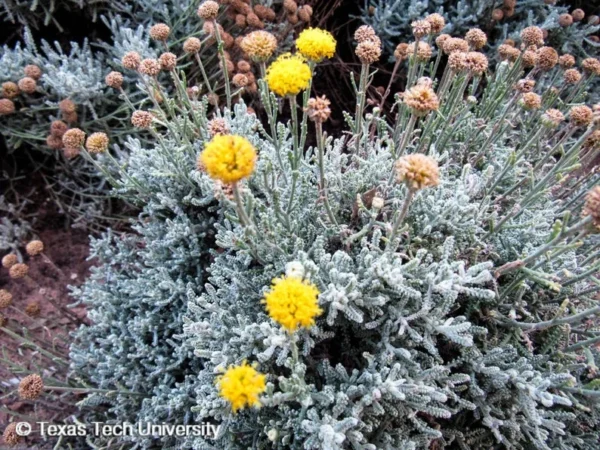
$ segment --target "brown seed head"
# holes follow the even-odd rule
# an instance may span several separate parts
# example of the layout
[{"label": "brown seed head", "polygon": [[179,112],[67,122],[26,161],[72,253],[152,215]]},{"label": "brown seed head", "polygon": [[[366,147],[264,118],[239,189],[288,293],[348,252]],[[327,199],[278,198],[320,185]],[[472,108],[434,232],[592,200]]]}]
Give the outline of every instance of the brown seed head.
[{"label": "brown seed head", "polygon": [[162,70],[169,71],[174,70],[177,64],[177,56],[174,54],[170,52],[166,52],[161,54],[158,61]]},{"label": "brown seed head", "polygon": [[306,23],[310,22],[311,16],[312,18],[313,11],[312,7],[309,5],[302,5],[304,6],[300,7],[297,13],[299,19],[304,22]]},{"label": "brown seed head", "polygon": [[10,99],[14,98],[18,96],[20,92],[19,88],[17,84],[11,81],[7,81],[7,82],[2,83],[2,95],[7,98]]},{"label": "brown seed head", "polygon": [[410,108],[412,113],[420,117],[427,115],[431,111],[436,111],[439,107],[439,100],[432,88],[425,85],[417,85],[403,93],[403,102]]},{"label": "brown seed head", "polygon": [[62,138],[63,143],[66,148],[73,149],[80,149],[83,145],[85,141],[85,132],[78,128],[71,128],[65,132]]},{"label": "brown seed head", "polygon": [[214,93],[210,93],[207,95],[208,103],[214,106],[218,106],[220,101],[218,94]]},{"label": "brown seed head", "polygon": [[486,72],[488,68],[488,60],[486,56],[482,53],[478,52],[469,52],[465,54],[465,56],[468,70],[475,75],[479,76]]},{"label": "brown seed head", "polygon": [[288,13],[286,17],[287,17],[287,21],[292,25],[295,25],[299,23],[299,18],[297,14],[293,13]]},{"label": "brown seed head", "polygon": [[568,69],[574,66],[576,62],[574,57],[572,55],[568,54],[564,54],[559,57],[559,65],[564,69]]},{"label": "brown seed head", "polygon": [[36,65],[29,65],[25,66],[24,71],[25,76],[30,77],[36,80],[40,79],[42,75],[42,72],[40,68]]},{"label": "brown seed head", "polygon": [[416,39],[420,39],[426,36],[431,33],[431,23],[426,20],[418,20],[411,23],[412,31]]},{"label": "brown seed head", "polygon": [[51,135],[60,138],[62,138],[68,128],[67,124],[65,122],[58,120],[56,120],[51,123],[50,131]]},{"label": "brown seed head", "polygon": [[247,26],[246,17],[245,15],[241,14],[237,14],[235,18],[235,22],[238,27],[243,29],[244,28]]},{"label": "brown seed head", "polygon": [[105,78],[105,81],[106,85],[115,89],[119,89],[122,87],[123,81],[124,80],[123,75],[119,72],[115,71],[111,71]]},{"label": "brown seed head", "polygon": [[598,59],[594,58],[587,58],[582,61],[582,67],[585,73],[592,75],[599,76],[600,76],[600,62]]},{"label": "brown seed head", "polygon": [[150,128],[150,127],[155,116],[151,112],[139,110],[133,112],[131,119],[132,124],[137,128],[144,129]]},{"label": "brown seed head", "polygon": [[109,143],[109,138],[105,133],[101,132],[95,132],[88,137],[85,145],[88,152],[92,154],[98,154],[107,151]]},{"label": "brown seed head", "polygon": [[524,93],[532,92],[536,84],[534,80],[528,79],[522,79],[517,82],[515,87],[519,92]]},{"label": "brown seed head", "polygon": [[18,263],[16,264],[15,264],[9,268],[9,276],[13,279],[19,279],[23,278],[28,275],[29,268],[26,264],[22,263]]},{"label": "brown seed head", "polygon": [[32,302],[28,304],[27,304],[24,310],[24,311],[29,317],[36,318],[40,316],[41,310],[40,306],[38,302]]},{"label": "brown seed head", "polygon": [[13,423],[8,424],[5,429],[3,433],[3,440],[6,445],[10,447],[16,446],[22,441],[22,437],[18,434],[16,430],[17,424],[16,422],[11,422]]},{"label": "brown seed head", "polygon": [[555,109],[549,109],[541,116],[541,121],[543,125],[549,128],[555,128],[559,126],[563,122],[565,118],[563,114],[559,110]]},{"label": "brown seed head", "polygon": [[408,49],[409,45],[406,43],[402,43],[398,44],[394,52],[394,56],[397,61],[401,61],[408,57]]},{"label": "brown seed head", "polygon": [[230,129],[228,124],[226,120],[222,118],[215,118],[208,122],[208,130],[211,137],[213,137],[216,135],[225,135],[230,134]]},{"label": "brown seed head", "polygon": [[18,394],[21,399],[30,400],[36,400],[41,394],[43,390],[44,386],[43,380],[39,375],[35,374],[31,374],[22,379],[18,387]]},{"label": "brown seed head", "polygon": [[432,35],[433,34],[438,34],[442,31],[446,24],[445,22],[445,18],[441,15],[437,13],[429,14],[425,19],[430,25]]},{"label": "brown seed head", "polygon": [[251,64],[244,60],[239,60],[236,65],[236,66],[238,70],[239,71],[243,73],[250,72],[251,68]]},{"label": "brown seed head", "polygon": [[201,42],[198,38],[192,37],[188,37],[185,41],[183,45],[183,49],[186,53],[190,54],[194,54],[199,52],[201,48]]},{"label": "brown seed head", "polygon": [[200,18],[208,21],[215,20],[218,15],[219,9],[219,4],[212,0],[206,0],[198,7],[197,13]]},{"label": "brown seed head", "polygon": [[323,123],[328,120],[331,114],[330,101],[324,96],[309,99],[307,105],[307,109],[306,109],[309,119],[315,122]]},{"label": "brown seed head", "polygon": [[492,11],[492,19],[495,21],[501,21],[504,17],[504,13],[502,9],[499,9],[497,8]]},{"label": "brown seed head", "polygon": [[527,68],[531,68],[536,66],[538,62],[538,55],[536,51],[530,50],[528,49],[523,52],[522,61],[524,67]]},{"label": "brown seed head", "polygon": [[512,62],[516,61],[519,57],[521,53],[518,49],[512,46],[505,44],[503,44],[498,47],[498,54],[502,60],[506,60]]},{"label": "brown seed head", "polygon": [[24,77],[18,81],[18,86],[21,91],[27,94],[32,94],[36,92],[37,85],[36,80],[31,77]]},{"label": "brown seed head", "polygon": [[423,189],[427,187],[433,187],[439,185],[439,172],[438,163],[432,158],[420,153],[401,156],[395,164],[396,180],[400,183],[405,183],[409,189],[414,191]]},{"label": "brown seed head", "polygon": [[42,241],[40,240],[31,240],[26,246],[26,251],[28,255],[32,256],[36,256],[43,252],[44,250],[44,245]]},{"label": "brown seed head", "polygon": [[574,106],[570,111],[570,121],[576,126],[585,127],[591,124],[593,119],[593,113],[592,109],[584,105],[580,106]]},{"label": "brown seed head", "polygon": [[573,24],[574,21],[572,15],[568,14],[569,13],[564,13],[559,16],[558,21],[559,25],[563,27],[567,27]]},{"label": "brown seed head", "polygon": [[575,84],[579,82],[581,80],[582,76],[580,72],[576,69],[569,69],[564,72],[564,80],[566,84]]},{"label": "brown seed head", "polygon": [[13,101],[8,99],[0,99],[0,116],[2,115],[6,115],[14,113],[16,109]]},{"label": "brown seed head", "polygon": [[298,11],[298,7],[297,3],[293,0],[284,0],[283,5],[284,9],[289,13],[294,14]]},{"label": "brown seed head", "polygon": [[443,50],[445,54],[449,55],[455,52],[467,52],[469,49],[469,44],[464,39],[456,38],[449,38],[444,41],[443,46]]},{"label": "brown seed head", "polygon": [[55,136],[51,134],[46,137],[46,145],[52,149],[57,150],[62,149],[64,146],[61,137]]},{"label": "brown seed head", "polygon": [[505,8],[515,8],[517,3],[516,0],[504,0],[503,4]]},{"label": "brown seed head", "polygon": [[6,308],[12,304],[12,300],[13,298],[12,294],[8,291],[4,289],[0,289],[0,309],[2,309]]},{"label": "brown seed head", "polygon": [[467,69],[468,66],[466,53],[462,52],[454,52],[449,55],[448,60],[448,66],[455,72],[460,72]]},{"label": "brown seed head", "polygon": [[80,152],[81,152],[80,148],[65,148],[67,147],[63,148],[63,153],[64,157],[68,159],[72,159],[78,156],[79,156]]},{"label": "brown seed head", "polygon": [[163,23],[159,23],[152,26],[149,33],[151,38],[158,41],[166,41],[170,34],[170,27]]},{"label": "brown seed head", "polygon": [[267,7],[263,5],[259,4],[258,4],[254,6],[254,12],[256,15],[260,20],[265,20],[267,17]]},{"label": "brown seed head", "polygon": [[578,22],[583,20],[585,17],[585,12],[581,9],[578,8],[578,9],[573,10],[571,14],[573,18],[573,20]]},{"label": "brown seed head", "polygon": [[138,71],[143,74],[154,77],[160,73],[161,67],[159,62],[155,59],[151,58],[146,59],[142,60],[138,67]]},{"label": "brown seed head", "polygon": [[75,123],[77,122],[78,116],[76,112],[67,113],[63,112],[61,115],[62,119],[66,122],[70,124]]},{"label": "brown seed head", "polygon": [[536,26],[531,26],[522,30],[520,34],[521,39],[523,43],[527,46],[535,45],[538,46],[542,46],[544,42],[544,37],[542,29]]},{"label": "brown seed head", "polygon": [[527,110],[538,110],[541,106],[541,96],[532,92],[524,93],[521,98],[520,103],[523,108]]},{"label": "brown seed head", "polygon": [[381,43],[374,40],[367,40],[362,42],[358,43],[355,52],[362,64],[371,64],[378,61],[381,55]]},{"label": "brown seed head", "polygon": [[137,70],[139,65],[141,61],[141,57],[138,53],[134,51],[129,51],[131,52],[128,52],[122,57],[121,62],[124,68],[132,70]]},{"label": "brown seed head", "polygon": [[251,13],[246,16],[246,21],[248,25],[249,26],[255,28],[262,29],[264,28],[264,24],[255,13]]},{"label": "brown seed head", "polygon": [[241,41],[240,46],[244,53],[248,55],[248,57],[254,61],[266,61],[272,56],[277,47],[277,41],[274,35],[266,31],[258,30],[260,31],[254,31],[245,36]]},{"label": "brown seed head", "polygon": [[586,149],[595,149],[599,147],[600,147],[600,130],[595,130],[587,137],[583,144]]},{"label": "brown seed head", "polygon": [[63,99],[65,100],[60,101],[58,105],[59,109],[62,113],[72,113],[76,112],[76,105],[72,100],[68,99]]},{"label": "brown seed head", "polygon": [[[417,50],[416,57],[417,61],[422,62],[427,62],[432,56],[432,50],[429,44],[421,41],[417,41]],[[407,48],[407,54],[409,58],[413,56],[415,51],[415,42],[409,44]]]},{"label": "brown seed head", "polygon": [[551,47],[541,47],[537,52],[538,60],[537,65],[540,69],[544,71],[548,71],[552,69],[557,65],[559,60],[559,56],[555,49]]},{"label": "brown seed head", "polygon": [[6,255],[2,258],[2,266],[7,269],[18,263],[18,258],[16,254],[11,253]]},{"label": "brown seed head", "polygon": [[582,211],[582,217],[590,216],[593,220],[593,224],[600,229],[600,186],[596,186],[590,190],[586,196],[584,204]]},{"label": "brown seed head", "polygon": [[367,25],[362,25],[355,31],[354,35],[354,39],[359,43],[366,41],[372,40],[377,37],[375,30],[371,26]]},{"label": "brown seed head", "polygon": [[588,19],[588,24],[594,26],[600,24],[600,17],[596,15],[590,15]]},{"label": "brown seed head", "polygon": [[232,83],[237,87],[244,87],[248,85],[249,81],[246,75],[242,73],[238,73],[234,75],[232,79]]},{"label": "brown seed head", "polygon": [[473,50],[478,50],[484,47],[487,42],[487,36],[481,29],[477,28],[473,28],[468,31],[465,36],[465,39]]}]

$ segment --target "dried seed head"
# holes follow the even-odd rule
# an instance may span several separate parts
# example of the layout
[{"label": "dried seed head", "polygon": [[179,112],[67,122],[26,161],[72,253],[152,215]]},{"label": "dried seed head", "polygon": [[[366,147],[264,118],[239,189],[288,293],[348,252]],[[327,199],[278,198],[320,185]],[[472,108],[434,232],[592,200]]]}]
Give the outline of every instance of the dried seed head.
[{"label": "dried seed head", "polygon": [[237,62],[236,66],[238,70],[239,71],[243,73],[250,72],[251,68],[251,64],[244,60],[241,60]]},{"label": "dried seed head", "polygon": [[436,34],[441,33],[446,24],[443,16],[437,13],[429,14],[425,19],[430,25],[431,33]]},{"label": "dried seed head", "polygon": [[13,101],[8,99],[0,99],[0,116],[2,115],[6,115],[14,113],[16,109]]},{"label": "dried seed head", "polygon": [[565,83],[570,84],[575,84],[577,83],[581,80],[582,76],[580,72],[576,69],[569,69],[564,72],[564,77]]},{"label": "dried seed head", "polygon": [[30,400],[36,400],[41,394],[43,390],[44,386],[43,380],[39,375],[35,374],[31,374],[22,379],[18,387],[18,394],[21,399]]},{"label": "dried seed head", "polygon": [[119,89],[122,87],[123,81],[123,75],[119,72],[115,71],[111,71],[105,78],[105,81],[106,85],[115,89]]},{"label": "dried seed head", "polygon": [[22,263],[18,263],[16,264],[15,264],[9,268],[9,276],[13,279],[19,279],[23,278],[28,275],[29,268],[26,264]]},{"label": "dried seed head", "polygon": [[151,127],[154,116],[151,112],[139,110],[133,112],[131,119],[131,123],[137,128],[144,129],[150,128]]},{"label": "dried seed head", "polygon": [[232,83],[237,87],[244,87],[248,85],[249,81],[246,75],[242,73],[238,73],[234,75],[232,79]]},{"label": "dried seed head", "polygon": [[541,96],[533,92],[529,92],[522,95],[521,100],[520,98],[520,103],[523,108],[527,110],[538,110],[541,106]]},{"label": "dried seed head", "polygon": [[411,23],[412,31],[416,39],[420,39],[426,36],[431,33],[431,23],[426,20],[418,20]]},{"label": "dried seed head", "polygon": [[542,29],[536,26],[531,26],[522,30],[520,34],[521,39],[523,43],[527,46],[535,45],[539,46],[543,45],[544,41],[544,35]]},{"label": "dried seed head", "polygon": [[492,19],[495,21],[499,21],[503,19],[504,17],[504,12],[500,9],[497,8],[492,11]]},{"label": "dried seed head", "polygon": [[544,71],[548,71],[552,69],[557,65],[559,60],[559,56],[555,49],[551,47],[542,47],[537,51],[538,59],[537,65],[540,69]]},{"label": "dried seed head", "polygon": [[535,86],[535,81],[531,79],[520,79],[516,84],[516,88],[519,92],[524,93],[532,92]]},{"label": "dried seed head", "polygon": [[435,40],[436,45],[439,49],[443,49],[443,44],[444,46],[445,41],[451,37],[449,34],[440,34]]},{"label": "dried seed head", "polygon": [[503,10],[505,18],[509,18],[512,17],[515,13],[515,9],[513,8],[506,8]]},{"label": "dried seed head", "polygon": [[437,162],[432,158],[419,153],[401,156],[395,164],[396,180],[400,183],[406,183],[409,189],[414,191],[423,189],[427,187],[433,187],[439,185],[439,170]]},{"label": "dried seed head", "polygon": [[576,126],[584,127],[590,125],[593,119],[593,113],[592,109],[584,105],[580,106],[574,106],[570,111],[570,119],[572,123]]},{"label": "dried seed head", "polygon": [[558,21],[559,25],[563,27],[567,27],[573,24],[573,16],[567,13],[564,13],[559,16]]},{"label": "dried seed head", "polygon": [[258,91],[258,87],[256,83],[254,82],[245,87],[245,91],[251,94],[256,94]]},{"label": "dried seed head", "polygon": [[31,77],[24,77],[18,81],[18,86],[21,91],[27,94],[32,94],[36,92],[37,85],[36,80]]},{"label": "dried seed head", "polygon": [[522,59],[523,65],[525,68],[531,68],[536,66],[538,62],[538,56],[536,51],[530,50],[525,50],[523,53]]},{"label": "dried seed head", "polygon": [[32,303],[27,304],[24,310],[25,314],[27,314],[29,317],[36,318],[40,316],[41,310],[40,306],[38,302],[30,302]]},{"label": "dried seed head", "polygon": [[[235,66],[231,60],[227,59],[225,61],[227,69],[228,75],[230,77],[232,76],[233,72],[234,72]],[[220,67],[219,68],[223,69],[223,65],[221,60],[218,65]]]},{"label": "dried seed head", "polygon": [[359,43],[356,48],[355,53],[358,57],[362,64],[371,64],[378,61],[381,55],[381,43],[374,40],[366,40]]},{"label": "dried seed head", "polygon": [[32,256],[36,256],[43,252],[44,250],[44,245],[42,241],[40,240],[31,240],[26,246],[26,251],[28,255]]},{"label": "dried seed head", "polygon": [[590,134],[586,139],[584,143],[584,147],[587,149],[594,149],[600,147],[600,130],[596,130]]},{"label": "dried seed head", "polygon": [[309,119],[315,122],[323,123],[328,120],[331,114],[330,101],[324,96],[309,99],[307,105],[307,109],[306,109]]},{"label": "dried seed head", "polygon": [[165,52],[160,55],[159,60],[158,60],[162,70],[169,71],[174,70],[177,64],[177,56],[174,54],[170,52]]},{"label": "dried seed head", "polygon": [[266,61],[272,56],[277,47],[277,41],[274,35],[266,31],[258,30],[260,31],[254,31],[245,36],[241,41],[240,46],[244,53],[248,55],[248,57],[254,61]]},{"label": "dried seed head", "polygon": [[62,138],[63,143],[65,148],[74,149],[80,149],[84,145],[85,139],[85,132],[78,128],[71,128],[65,132]]},{"label": "dried seed head", "polygon": [[95,132],[88,137],[85,144],[87,151],[92,154],[98,154],[107,151],[109,143],[109,138],[105,133],[101,132]]},{"label": "dried seed head", "polygon": [[310,22],[311,16],[312,18],[313,11],[312,7],[309,5],[302,5],[304,6],[300,7],[297,13],[299,19],[304,22],[306,23]]},{"label": "dried seed head", "polygon": [[488,60],[486,56],[482,53],[478,52],[469,52],[465,54],[465,56],[468,70],[475,75],[479,76],[486,72],[488,68]]},{"label": "dried seed head", "polygon": [[542,115],[541,120],[543,125],[549,128],[555,128],[559,126],[563,122],[565,118],[563,114],[559,110],[555,109],[549,109]]},{"label": "dried seed head", "polygon": [[577,21],[582,21],[585,17],[585,12],[581,9],[578,8],[578,9],[573,10],[571,14],[574,20]]},{"label": "dried seed head", "polygon": [[46,142],[47,146],[51,148],[51,149],[58,150],[63,148],[64,146],[61,137],[55,136],[51,134],[46,137]]},{"label": "dried seed head", "polygon": [[163,23],[159,23],[152,26],[149,33],[151,38],[158,41],[166,41],[170,34],[170,27]]},{"label": "dried seed head", "polygon": [[77,122],[78,116],[76,112],[72,112],[68,113],[63,112],[61,115],[63,120],[68,123],[71,124]]},{"label": "dried seed head", "polygon": [[63,153],[64,157],[68,159],[72,159],[78,156],[79,156],[80,152],[81,152],[80,148],[65,148],[67,147],[63,148]]},{"label": "dried seed head", "polygon": [[4,289],[0,289],[0,309],[2,309],[6,308],[12,304],[12,300],[13,298],[12,294],[8,291]]},{"label": "dried seed head", "polygon": [[251,13],[246,16],[246,21],[249,26],[255,28],[262,29],[264,28],[264,24],[255,13]]},{"label": "dried seed head", "polygon": [[590,15],[588,19],[588,24],[594,26],[600,24],[600,17],[596,15]]},{"label": "dried seed head", "polygon": [[487,36],[481,29],[477,28],[473,28],[468,31],[465,36],[465,39],[473,50],[478,50],[484,47],[487,42]]},{"label": "dried seed head", "polygon": [[503,44],[498,47],[498,53],[502,61],[503,60],[507,60],[511,62],[516,61],[519,57],[521,53],[518,49],[510,45]]},{"label": "dried seed head", "polygon": [[[271,7],[267,8],[267,15],[266,20],[270,22],[274,22],[276,18],[276,14],[274,10]],[[312,7],[308,5],[305,5],[301,8],[305,10],[306,14],[308,14],[312,17],[313,11]]]},{"label": "dried seed head", "polygon": [[354,35],[354,39],[359,43],[372,40],[377,37],[375,30],[371,26],[367,25],[362,25],[355,31]]},{"label": "dried seed head", "polygon": [[16,254],[11,253],[6,255],[2,258],[2,266],[7,269],[18,263],[18,258]]},{"label": "dried seed head", "polygon": [[151,58],[146,59],[142,60],[138,67],[138,71],[143,74],[154,77],[160,73],[161,67],[159,62],[155,59]]},{"label": "dried seed head", "polygon": [[2,83],[2,95],[7,98],[10,99],[14,98],[18,96],[20,92],[19,88],[17,84],[11,81],[7,81],[7,82]]},{"label": "dried seed head", "polygon": [[235,22],[238,27],[243,29],[244,28],[247,26],[246,17],[245,15],[241,14],[237,14],[235,18]]},{"label": "dried seed head", "polygon": [[504,0],[503,4],[505,8],[515,8],[517,3],[516,0]]},{"label": "dried seed head", "polygon": [[599,76],[600,74],[600,62],[598,59],[594,58],[587,58],[582,61],[582,67],[585,73],[587,73],[591,75]]},{"label": "dried seed head", "polygon": [[42,72],[40,68],[36,65],[29,65],[25,66],[24,71],[25,76],[30,77],[36,80],[40,79],[42,75]]},{"label": "dried seed head", "polygon": [[63,113],[72,113],[76,112],[76,105],[72,100],[68,99],[63,99],[65,100],[60,101],[58,105],[59,106],[59,110]]},{"label": "dried seed head", "polygon": [[449,55],[455,52],[467,52],[469,49],[469,44],[465,40],[458,38],[448,38],[443,45],[443,50],[445,54]]},{"label": "dried seed head", "polygon": [[213,137],[218,134],[222,135],[226,135],[230,133],[230,129],[228,124],[226,120],[222,118],[215,118],[208,122],[208,130],[211,137]]},{"label": "dried seed head", "polygon": [[3,439],[4,443],[10,447],[16,446],[22,441],[22,437],[18,434],[16,430],[17,424],[16,422],[11,422],[13,423],[8,424],[5,429],[3,433]]},{"label": "dried seed head", "polygon": [[121,62],[124,68],[132,70],[137,70],[139,65],[141,61],[141,57],[138,53],[134,51],[129,51],[131,52],[124,53],[126,54],[122,57]]},{"label": "dried seed head", "polygon": [[255,83],[256,81],[256,79],[253,73],[251,72],[246,72],[244,74],[248,80],[248,83],[249,85]]},{"label": "dried seed head", "polygon": [[573,67],[576,63],[575,59],[572,55],[568,54],[564,54],[559,57],[559,64],[563,69],[567,69]]},{"label": "dried seed head", "polygon": [[467,60],[466,53],[462,52],[454,52],[449,55],[448,60],[448,66],[455,72],[460,72],[467,69]]},{"label": "dried seed head", "polygon": [[219,8],[219,4],[212,0],[207,0],[200,5],[197,11],[198,16],[202,19],[209,21],[214,20],[218,16]]},{"label": "dried seed head", "polygon": [[216,107],[217,106],[218,106],[220,101],[219,98],[218,94],[214,93],[210,93],[207,95],[208,103]]},{"label": "dried seed head", "polygon": [[412,113],[420,117],[427,115],[431,111],[437,110],[439,107],[439,100],[432,88],[425,85],[417,85],[403,93],[402,97],[405,104],[410,108]]},{"label": "dried seed head", "polygon": [[[417,41],[417,50],[416,57],[417,61],[422,62],[428,62],[432,55],[432,50],[429,44],[421,41]],[[415,42],[409,44],[407,48],[407,54],[409,58],[413,56],[415,51]]]},{"label": "dried seed head", "polygon": [[586,196],[584,204],[582,211],[582,217],[590,216],[593,220],[593,224],[598,228],[600,228],[600,186],[596,186],[590,190]]},{"label": "dried seed head", "polygon": [[188,37],[185,41],[183,45],[183,49],[186,53],[190,54],[194,54],[199,52],[201,48],[201,42],[198,38],[192,37]]},{"label": "dried seed head", "polygon": [[409,45],[406,43],[401,43],[399,44],[398,44],[394,52],[394,56],[397,61],[401,61],[407,58],[408,56],[408,49]]},{"label": "dried seed head", "polygon": [[258,4],[254,6],[254,12],[259,19],[264,21],[267,17],[267,9],[264,5]]},{"label": "dried seed head", "polygon": [[293,0],[284,0],[283,5],[284,9],[289,13],[295,14],[297,12],[298,8],[298,7],[297,3]]},{"label": "dried seed head", "polygon": [[299,23],[299,19],[297,14],[293,14],[289,13],[287,16],[287,20],[291,25],[295,25]]}]

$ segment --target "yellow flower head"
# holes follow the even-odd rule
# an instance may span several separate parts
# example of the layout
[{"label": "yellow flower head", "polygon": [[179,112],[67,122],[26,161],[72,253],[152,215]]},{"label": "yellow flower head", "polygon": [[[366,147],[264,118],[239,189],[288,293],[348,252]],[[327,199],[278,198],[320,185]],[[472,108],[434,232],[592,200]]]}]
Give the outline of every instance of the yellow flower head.
[{"label": "yellow flower head", "polygon": [[295,95],[308,88],[311,77],[311,71],[308,65],[301,56],[287,53],[278,57],[269,67],[267,71],[266,80],[270,89],[278,95],[282,97],[290,95]]},{"label": "yellow flower head", "polygon": [[204,168],[210,177],[225,183],[233,183],[238,181],[251,175],[254,170],[257,155],[256,151],[252,145],[246,138],[236,135],[215,135],[211,141],[207,143],[204,150],[200,155],[198,159],[198,165]]},{"label": "yellow flower head", "polygon": [[230,366],[226,372],[221,376],[217,380],[220,396],[227,400],[230,404],[234,413],[243,408],[251,406],[255,407],[260,406],[259,395],[265,391],[266,387],[266,377],[244,361],[240,366]]},{"label": "yellow flower head", "polygon": [[296,46],[301,55],[314,62],[319,62],[326,58],[330,58],[334,55],[336,47],[336,41],[330,32],[317,28],[308,28],[301,32],[296,41]]},{"label": "yellow flower head", "polygon": [[262,302],[266,304],[267,311],[272,319],[282,325],[287,331],[292,332],[296,331],[299,327],[303,327],[307,328],[314,325],[315,317],[321,314],[322,312],[318,305],[318,298],[319,292],[316,286],[309,282],[296,277],[283,277],[273,280],[272,288],[265,296]]}]

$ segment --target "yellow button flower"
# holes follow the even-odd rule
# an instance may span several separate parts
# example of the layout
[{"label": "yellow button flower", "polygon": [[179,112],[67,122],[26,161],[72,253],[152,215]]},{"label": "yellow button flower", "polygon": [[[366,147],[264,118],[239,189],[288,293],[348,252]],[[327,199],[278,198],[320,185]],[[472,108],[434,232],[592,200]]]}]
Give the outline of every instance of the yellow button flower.
[{"label": "yellow button flower", "polygon": [[308,88],[311,77],[311,71],[308,65],[302,57],[298,55],[293,55],[287,53],[282,55],[269,66],[265,79],[269,87],[273,92],[282,97],[287,96],[294,96]]},{"label": "yellow button flower", "polygon": [[266,304],[267,312],[273,320],[277,322],[290,332],[294,332],[300,327],[308,328],[314,324],[315,318],[323,312],[318,305],[318,298],[319,292],[316,286],[309,282],[296,277],[282,277],[274,280],[272,288],[265,296],[262,302]]},{"label": "yellow button flower", "polygon": [[301,32],[296,41],[296,46],[299,52],[306,58],[314,62],[319,62],[326,58],[330,58],[334,55],[336,47],[336,41],[330,32],[317,28],[308,28]]},{"label": "yellow button flower", "polygon": [[255,369],[244,361],[242,365],[234,366],[230,366],[226,372],[217,379],[219,394],[230,403],[234,413],[243,408],[260,406],[259,395],[265,391],[266,387],[266,376]]},{"label": "yellow button flower", "polygon": [[206,171],[211,178],[218,180],[224,183],[233,183],[238,181],[251,175],[254,170],[257,155],[256,151],[252,145],[246,138],[236,135],[215,135],[211,141],[207,143],[204,150],[200,155],[198,159],[198,166]]}]

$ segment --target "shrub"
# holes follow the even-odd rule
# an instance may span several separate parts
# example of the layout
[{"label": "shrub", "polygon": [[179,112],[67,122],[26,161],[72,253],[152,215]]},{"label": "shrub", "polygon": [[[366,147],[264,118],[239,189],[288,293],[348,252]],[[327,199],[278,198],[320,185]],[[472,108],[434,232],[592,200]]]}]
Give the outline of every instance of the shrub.
[{"label": "shrub", "polygon": [[[210,107],[207,97],[188,97],[183,74],[171,70],[172,93],[140,118],[155,143],[129,139],[129,164],[115,176],[116,193],[143,206],[132,233],[124,238],[107,235],[93,243],[93,254],[102,262],[76,296],[89,307],[93,325],[79,329],[71,353],[73,370],[84,380],[103,389],[122,388],[145,396],[90,394],[83,403],[100,407],[87,420],[221,424],[218,437],[176,439],[123,438],[144,447],[244,449],[250,448],[371,449],[454,447],[468,449],[496,447],[589,448],[597,443],[597,314],[595,273],[598,267],[598,175],[588,167],[598,151],[597,116],[583,103],[588,85],[599,73],[597,60],[584,60],[585,73],[574,86],[563,82],[564,71],[549,49],[537,49],[538,66],[526,71],[520,51],[502,49],[503,60],[490,71],[486,56],[454,42],[456,50],[439,81],[425,76],[436,72],[421,44],[398,56],[398,72],[406,67],[409,90],[395,95],[392,109],[385,106],[389,91],[367,98],[381,42],[372,29],[362,29],[356,53],[362,62],[354,114],[346,112],[347,132],[325,132],[332,106],[326,97],[310,98],[312,77],[318,76],[318,62],[285,55],[271,65],[258,61],[260,98],[264,113],[263,122],[238,98],[243,88],[227,88],[227,107]],[[82,150],[82,155],[108,172],[120,165],[108,153],[93,157]],[[162,82],[141,75],[141,85],[162,88]],[[533,28],[522,35],[525,41],[541,32]],[[312,75],[306,81],[304,63]]]}]

